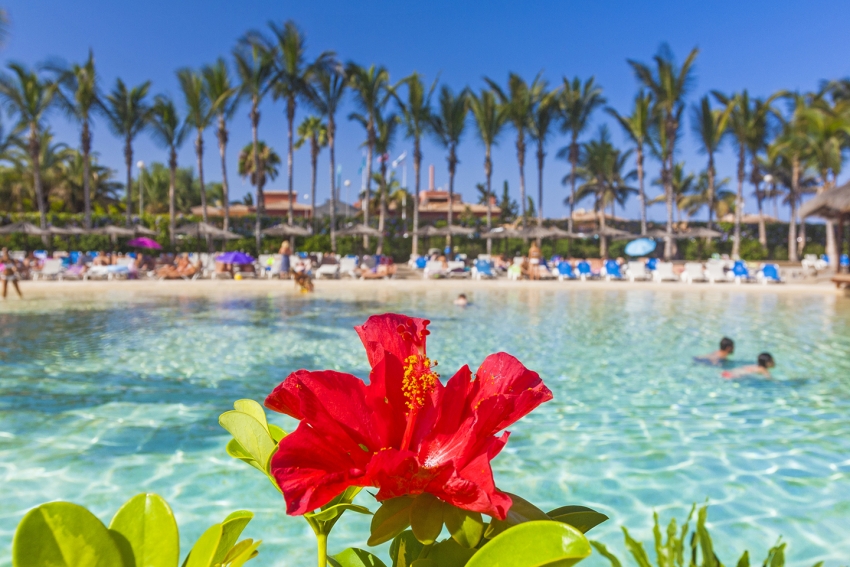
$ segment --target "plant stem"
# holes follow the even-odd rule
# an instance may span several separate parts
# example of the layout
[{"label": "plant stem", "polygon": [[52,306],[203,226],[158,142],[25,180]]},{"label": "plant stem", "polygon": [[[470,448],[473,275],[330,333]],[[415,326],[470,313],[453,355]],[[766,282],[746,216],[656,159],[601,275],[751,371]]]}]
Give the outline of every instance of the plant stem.
[{"label": "plant stem", "polygon": [[321,534],[316,534],[317,539],[318,561],[318,567],[327,567],[327,534],[323,534],[319,533]]},{"label": "plant stem", "polygon": [[428,545],[424,545],[417,558],[418,559],[423,559],[427,558],[431,548],[432,548],[434,544],[426,544]]}]

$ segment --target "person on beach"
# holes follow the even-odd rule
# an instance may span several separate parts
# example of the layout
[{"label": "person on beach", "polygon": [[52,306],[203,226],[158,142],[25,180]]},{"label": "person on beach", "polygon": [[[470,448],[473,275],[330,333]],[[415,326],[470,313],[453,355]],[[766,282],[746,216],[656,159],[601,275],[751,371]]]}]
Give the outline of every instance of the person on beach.
[{"label": "person on beach", "polygon": [[541,261],[542,256],[541,251],[536,242],[532,242],[529,249],[528,255],[529,263],[529,267],[528,271],[530,280],[539,280],[540,276],[539,266]]},{"label": "person on beach", "polygon": [[16,261],[11,258],[8,252],[8,249],[4,247],[0,253],[0,280],[2,280],[2,297],[6,300],[9,280],[11,282],[20,299],[23,298],[18,282],[20,274]]},{"label": "person on beach", "polygon": [[714,365],[719,365],[726,361],[730,355],[734,353],[734,344],[733,340],[727,337],[725,337],[720,340],[719,350],[704,356],[696,357],[694,360],[698,362],[708,363]]},{"label": "person on beach", "polygon": [[771,378],[770,369],[775,367],[775,361],[770,353],[764,352],[758,355],[757,364],[745,366],[731,371],[725,371],[720,375],[726,379],[735,379],[748,376],[761,376],[765,378]]},{"label": "person on beach", "polygon": [[280,278],[283,279],[290,279],[291,267],[290,262],[291,250],[290,245],[288,240],[284,240],[279,250],[279,254],[282,255],[281,261]]}]

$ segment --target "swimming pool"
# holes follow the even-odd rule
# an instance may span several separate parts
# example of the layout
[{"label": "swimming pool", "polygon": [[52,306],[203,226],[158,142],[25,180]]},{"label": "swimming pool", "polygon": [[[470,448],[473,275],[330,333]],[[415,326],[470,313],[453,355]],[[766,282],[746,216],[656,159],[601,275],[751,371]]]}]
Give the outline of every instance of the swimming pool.
[{"label": "swimming pool", "polygon": [[[261,400],[290,370],[332,368],[367,375],[366,359],[352,327],[376,312],[397,311],[432,319],[429,351],[446,375],[466,362],[474,367],[491,351],[506,350],[540,373],[556,397],[513,427],[509,444],[493,465],[499,487],[520,494],[541,505],[586,504],[607,513],[613,519],[590,534],[624,555],[619,525],[627,525],[642,541],[650,541],[651,511],[682,518],[692,502],[710,501],[709,519],[721,560],[734,562],[733,551],[748,547],[756,562],[780,534],[789,544],[789,564],[808,566],[820,559],[834,565],[850,556],[850,435],[850,301],[832,296],[743,293],[733,289],[696,291],[527,289],[478,291],[470,283],[472,306],[464,310],[451,305],[452,294],[439,288],[414,294],[386,288],[370,297],[244,297],[236,299],[103,297],[97,301],[56,299],[0,305],[0,565],[10,565],[9,550],[15,525],[27,509],[46,500],[63,499],[86,505],[107,522],[122,501],[141,491],[158,492],[170,502],[179,520],[183,555],[204,528],[237,508],[251,509],[258,515],[245,535],[265,540],[255,565],[313,564],[312,534],[303,520],[283,517],[283,503],[260,474],[224,454],[226,437],[216,418],[241,396]],[[751,361],[763,349],[777,358],[776,381],[722,381],[718,369],[692,364],[691,356],[713,350],[723,334],[737,339],[736,360]],[[346,515],[332,534],[331,553],[364,540],[369,519]],[[272,419],[290,430],[294,422],[276,415]]]}]

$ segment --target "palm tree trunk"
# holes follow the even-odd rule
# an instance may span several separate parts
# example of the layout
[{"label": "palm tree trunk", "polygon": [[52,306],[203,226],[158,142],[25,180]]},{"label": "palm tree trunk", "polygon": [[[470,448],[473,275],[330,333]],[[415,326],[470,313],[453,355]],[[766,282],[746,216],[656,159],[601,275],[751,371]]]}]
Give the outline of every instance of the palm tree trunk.
[{"label": "palm tree trunk", "polygon": [[[195,146],[196,146],[196,152],[200,192],[203,223],[209,223],[208,215],[207,204],[203,171],[203,145],[202,130],[199,129],[197,135]],[[208,252],[212,252],[212,242],[211,238],[208,234],[206,237],[206,241]]]},{"label": "palm tree trunk", "polygon": [[806,244],[806,223],[805,219],[801,218],[799,220],[800,225],[799,230],[799,237],[797,249],[799,256],[803,255]]},{"label": "palm tree trunk", "polygon": [[[362,205],[364,225],[368,226],[369,222],[369,210],[371,194],[371,183],[372,165],[374,146],[374,137],[373,126],[370,121],[367,131],[367,164],[366,186],[365,199],[360,203],[365,203],[365,206]],[[368,235],[363,235],[363,246],[368,252],[369,243],[369,239]]]},{"label": "palm tree trunk", "polygon": [[131,224],[132,206],[132,198],[131,194],[132,184],[131,170],[133,153],[132,148],[132,143],[131,138],[127,135],[125,142],[125,150],[124,148],[126,171],[126,224],[129,228]]},{"label": "palm tree trunk", "polygon": [[170,175],[169,180],[169,227],[170,241],[172,246],[176,245],[175,224],[175,204],[176,182],[177,158],[176,148],[172,146],[170,151],[169,168]]},{"label": "palm tree trunk", "polygon": [[800,169],[799,158],[795,155],[792,159],[792,179],[791,194],[789,199],[790,207],[789,232],[788,239],[788,256],[790,262],[798,262],[797,246],[796,221],[796,203],[798,188]]},{"label": "palm tree trunk", "polygon": [[759,222],[759,241],[764,252],[767,252],[767,245],[766,226],[763,211],[763,198],[757,185],[756,190],[756,195],[758,208]]},{"label": "palm tree trunk", "polygon": [[[607,237],[603,235],[600,235],[600,258],[605,258],[607,255]],[[604,231],[606,227],[606,221],[605,217],[604,202],[600,208],[599,206],[599,223],[600,231]]]},{"label": "palm tree trunk", "polygon": [[422,162],[421,142],[419,136],[414,137],[414,165],[415,187],[415,197],[413,207],[413,225],[412,248],[412,255],[418,256],[418,241],[419,219],[420,180],[421,160]]},{"label": "palm tree trunk", "polygon": [[670,179],[672,170],[672,153],[667,159],[662,172],[667,214],[665,238],[664,259],[668,261],[672,258],[673,252],[672,226],[673,224],[673,192]]},{"label": "palm tree trunk", "polygon": [[[30,155],[33,166],[33,179],[35,195],[37,202],[40,219],[40,227],[43,231],[47,226],[45,205],[41,181],[39,153],[40,153],[40,145],[35,125],[32,125],[30,131],[29,147]],[[42,241],[46,246],[48,242],[48,236],[42,236]]]},{"label": "palm tree trunk", "polygon": [[[542,227],[543,219],[543,171],[544,167],[545,153],[543,150],[543,143],[541,139],[538,143],[537,159],[538,163],[538,226]],[[538,238],[538,245],[540,245],[541,238]]]},{"label": "palm tree trunk", "polygon": [[637,171],[639,186],[640,213],[641,225],[641,236],[645,236],[647,231],[646,206],[646,200],[644,188],[644,168],[643,143],[637,145],[637,154],[636,158],[637,162]]},{"label": "palm tree trunk", "polygon": [[[492,228],[492,197],[491,182],[492,172],[491,147],[488,143],[485,150],[485,165],[486,187],[486,203],[487,207],[486,216],[488,234]],[[492,252],[492,239],[487,237],[486,246],[486,251],[489,256]]]},{"label": "palm tree trunk", "polygon": [[522,227],[525,228],[526,214],[526,209],[527,203],[525,195],[524,160],[525,162],[525,146],[522,131],[520,131],[518,136],[517,145],[517,150],[519,170],[520,189],[521,207],[521,219]]},{"label": "palm tree trunk", "polygon": [[741,226],[743,211],[743,185],[745,174],[745,148],[743,144],[740,144],[739,153],[737,182],[738,181],[735,212],[735,221],[732,256],[736,259],[740,258],[741,235]]},{"label": "palm tree trunk", "polygon": [[330,168],[330,187],[331,191],[330,208],[329,212],[330,216],[330,229],[331,249],[332,253],[336,253],[336,234],[335,230],[336,212],[335,208],[337,196],[336,193],[337,189],[335,185],[336,180],[335,175],[335,125],[332,114],[328,115],[328,137]]},{"label": "palm tree trunk", "polygon": [[[293,175],[293,124],[295,116],[295,103],[294,98],[290,97],[287,101],[287,116],[288,154],[287,161],[288,183],[288,195],[289,199],[288,212],[288,224],[293,226],[293,210],[294,206],[293,199],[294,184]],[[290,237],[291,245],[294,238]]]},{"label": "palm tree trunk", "polygon": [[218,138],[221,161],[222,177],[223,209],[224,218],[223,225],[224,230],[229,230],[229,189],[226,165],[226,148],[228,137],[224,115],[220,113],[219,118]]},{"label": "palm tree trunk", "polygon": [[254,169],[254,175],[256,182],[256,206],[255,235],[257,254],[261,252],[261,222],[264,202],[263,195],[263,186],[261,182],[258,135],[258,127],[260,116],[258,109],[258,99],[254,97],[253,103],[250,115],[252,126],[252,138]]},{"label": "palm tree trunk", "polygon": [[[840,264],[840,254],[838,254],[838,249],[836,245],[835,226],[832,220],[828,219],[825,222],[826,235],[825,246],[825,251],[828,258],[829,266],[837,272]],[[823,182],[818,192],[818,194],[830,189],[832,185],[829,180],[828,171],[822,173]]]},{"label": "palm tree trunk", "polygon": [[315,134],[311,140],[311,164],[312,168],[311,177],[311,216],[314,234],[317,232],[316,218],[315,213],[317,171],[318,145],[318,141]]},{"label": "palm tree trunk", "polygon": [[447,217],[449,233],[447,234],[446,243],[450,253],[452,252],[452,239],[451,230],[453,219],[453,203],[454,189],[453,191],[456,161],[455,149],[453,145],[450,149],[449,162],[449,193]]},{"label": "palm tree trunk", "polygon": [[378,238],[378,243],[376,252],[377,256],[383,253],[385,223],[387,207],[387,187],[386,170],[387,172],[386,160],[381,160],[381,165],[380,169],[381,175],[381,182],[379,188],[380,193],[379,218],[378,229],[381,234]]},{"label": "palm tree trunk", "polygon": [[715,179],[716,173],[714,165],[714,158],[713,153],[709,152],[708,177],[708,189],[709,193],[708,212],[708,229],[713,230],[713,218],[715,206]]},{"label": "palm tree trunk", "polygon": [[83,157],[83,181],[84,203],[84,225],[86,229],[91,229],[91,196],[90,173],[90,163],[91,135],[88,120],[83,122],[81,138],[81,146]]}]

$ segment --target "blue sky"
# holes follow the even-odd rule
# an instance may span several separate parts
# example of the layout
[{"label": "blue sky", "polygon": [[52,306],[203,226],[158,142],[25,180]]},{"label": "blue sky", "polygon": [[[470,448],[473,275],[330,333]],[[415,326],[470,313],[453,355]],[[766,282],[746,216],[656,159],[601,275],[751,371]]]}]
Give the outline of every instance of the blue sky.
[{"label": "blue sky", "polygon": [[[33,65],[52,57],[81,61],[93,48],[103,87],[110,88],[118,76],[131,84],[153,80],[152,92],[180,97],[174,72],[182,66],[197,67],[229,54],[237,39],[251,28],[265,29],[268,21],[296,20],[306,34],[310,56],[332,49],[345,61],[384,64],[395,81],[415,70],[431,81],[436,76],[456,90],[466,86],[482,88],[484,75],[503,83],[511,70],[531,79],[541,70],[553,86],[565,76],[596,77],[610,105],[626,113],[638,86],[625,59],[649,61],[662,42],[667,42],[680,59],[694,46],[700,49],[690,103],[713,88],[728,92],[745,88],[758,97],[783,89],[815,90],[822,79],[850,76],[850,59],[839,22],[850,21],[850,3],[839,1],[728,1],[580,2],[576,1],[402,2],[291,1],[149,0],[145,2],[16,0],[4,3],[12,21],[11,36],[0,58]],[[563,217],[568,209],[562,203],[569,190],[560,183],[569,166],[553,156],[567,140],[559,135],[550,142],[544,177],[544,211],[547,216]],[[460,148],[456,190],[470,200],[475,197],[475,183],[483,181],[483,152],[470,123]],[[363,130],[355,124],[342,119],[336,155],[353,187],[357,187]],[[230,183],[237,198],[251,188],[235,175],[237,150],[251,139],[246,107],[241,108],[231,125],[229,156]],[[494,188],[507,178],[515,197],[519,194],[513,132],[505,133],[494,156]],[[286,131],[282,104],[267,103],[262,110],[260,137],[285,156]],[[100,120],[95,127],[94,147],[105,164],[123,171],[122,146]],[[681,155],[689,172],[703,169],[705,158],[696,152],[688,118]],[[302,196],[309,190],[310,170],[307,148],[295,153],[295,187]],[[429,141],[424,148],[424,164],[436,164],[438,186],[447,183],[445,153]],[[207,180],[220,180],[220,167],[213,131],[208,132],[204,167]],[[165,162],[165,153],[143,134],[136,144],[136,159]],[[76,145],[77,130],[57,113],[49,120],[60,140]],[[725,147],[717,165],[721,176],[734,176],[733,148]],[[325,151],[320,158],[319,202],[329,194]],[[530,151],[526,168],[526,187],[536,195],[537,174]],[[192,144],[186,144],[180,154],[181,165],[192,166],[195,162]],[[394,144],[393,157],[412,146],[400,136]],[[592,136],[607,117],[599,112],[585,137]],[[286,188],[285,172],[269,188]],[[663,218],[663,206],[651,208],[651,217]],[[632,200],[626,215],[637,216],[637,202]],[[625,144],[616,126],[611,126],[615,141]],[[650,177],[657,175],[657,165],[650,163]],[[310,111],[302,104],[298,120]],[[754,210],[754,199],[748,199],[747,210]],[[412,166],[408,173],[412,188]]]}]

